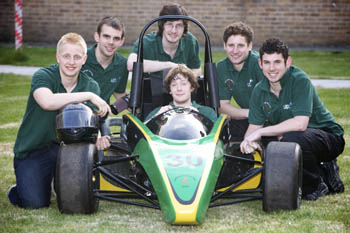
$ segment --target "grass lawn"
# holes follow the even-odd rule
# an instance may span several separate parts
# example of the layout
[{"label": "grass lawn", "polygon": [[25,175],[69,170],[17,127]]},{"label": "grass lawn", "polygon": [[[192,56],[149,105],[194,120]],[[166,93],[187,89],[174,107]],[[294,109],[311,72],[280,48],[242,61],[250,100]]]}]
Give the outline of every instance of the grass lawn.
[{"label": "grass lawn", "polygon": [[[345,79],[350,79],[350,51],[315,51],[312,50],[308,51],[290,51],[293,59],[293,64],[299,67],[307,73],[312,78],[322,78]],[[33,47],[23,47],[20,52],[15,52],[14,48],[0,46],[0,64],[6,64],[30,66],[47,66],[56,63],[55,56],[55,48]],[[221,50],[212,50],[213,61],[216,63],[227,56],[223,49]],[[119,51],[123,56],[127,57],[130,52],[130,49],[121,48]],[[204,51],[201,52],[202,63],[204,60]]]},{"label": "grass lawn", "polygon": [[[286,232],[350,232],[350,176],[349,172],[350,166],[350,147],[347,143],[345,150],[338,160],[340,167],[340,174],[345,184],[345,193],[326,196],[315,202],[307,202],[303,201],[299,210],[268,213],[262,212],[262,201],[254,201],[228,206],[213,208],[209,209],[203,224],[198,226],[172,226],[164,222],[160,211],[156,210],[105,201],[101,201],[98,213],[91,215],[64,215],[59,212],[56,201],[53,197],[50,208],[35,210],[20,209],[9,204],[6,194],[9,187],[16,182],[13,169],[13,147],[17,131],[25,110],[26,102],[30,86],[30,77],[0,74],[0,187],[0,232],[68,232],[182,232]],[[350,122],[349,118],[350,106],[350,89],[318,89],[319,95],[327,107],[334,115],[336,119],[345,128],[345,141],[350,142]]]}]

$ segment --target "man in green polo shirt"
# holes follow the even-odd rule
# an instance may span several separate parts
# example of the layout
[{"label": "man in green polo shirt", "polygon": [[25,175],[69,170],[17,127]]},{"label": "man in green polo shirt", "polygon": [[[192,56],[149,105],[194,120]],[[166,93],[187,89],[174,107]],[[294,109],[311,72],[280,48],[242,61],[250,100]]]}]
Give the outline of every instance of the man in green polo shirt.
[{"label": "man in green polo shirt", "polygon": [[[107,16],[102,19],[97,26],[97,30],[94,34],[94,38],[97,43],[87,50],[88,59],[82,68],[82,72],[96,81],[99,85],[101,92],[101,97],[108,103],[110,103],[110,98],[112,95],[117,99],[111,106],[113,114],[117,114],[127,108],[127,103],[125,102],[126,94],[126,87],[128,79],[127,59],[118,53],[116,52],[123,44],[125,40],[125,29],[123,24],[117,17]],[[104,134],[100,141],[108,148],[110,145],[110,137]],[[106,116],[100,121],[101,128],[105,121]]]},{"label": "man in green polo shirt", "polygon": [[[227,57],[219,62],[218,62],[217,66],[218,82],[220,102],[219,112],[226,114],[231,118],[230,125],[232,140],[235,141],[241,141],[248,126],[249,103],[251,94],[254,87],[262,78],[262,72],[258,64],[258,54],[256,51],[252,51],[253,43],[253,31],[250,26],[241,22],[234,22],[226,27],[223,35],[224,47]],[[231,98],[234,98],[235,102],[240,106],[238,107],[231,104]]]},{"label": "man in green polo shirt", "polygon": [[[152,73],[152,76],[162,77],[162,73],[161,71],[170,69],[177,66],[177,64],[184,64],[194,72],[197,77],[201,74],[200,66],[201,64],[199,52],[199,45],[197,40],[194,35],[188,32],[188,22],[183,20],[167,20],[158,22],[158,32],[152,32],[144,36],[143,40],[144,72],[147,73]],[[158,16],[171,15],[181,15],[188,16],[186,9],[181,5],[174,3],[175,4],[164,5]],[[128,58],[128,70],[132,71],[133,67],[133,63],[137,61],[138,43],[138,39],[135,43],[132,51]]]},{"label": "man in green polo shirt", "polygon": [[344,132],[342,127],[336,122],[332,114],[328,111],[319,98],[315,89],[306,73],[298,68],[291,65],[291,58],[288,53],[288,48],[283,42],[278,39],[273,38],[265,41],[260,49],[260,55],[259,64],[264,74],[265,78],[255,87],[251,97],[249,116],[249,126],[244,140],[241,144],[241,151],[244,153],[251,153],[258,148],[258,141],[265,136],[273,136],[278,137],[280,141],[298,143],[301,147],[303,154],[303,199],[308,200],[315,200],[329,193],[329,191],[336,193],[344,191],[344,186],[339,176],[336,166],[335,159],[343,152],[345,142],[343,136]]},{"label": "man in green polo shirt", "polygon": [[75,33],[69,33],[62,36],[57,45],[56,58],[59,65],[53,65],[46,68],[42,68],[33,75],[25,114],[21,125],[18,132],[14,148],[14,166],[16,178],[16,184],[10,188],[8,195],[10,202],[14,205],[25,208],[37,208],[46,207],[50,205],[51,183],[55,171],[56,159],[59,146],[56,140],[55,123],[56,116],[61,108],[68,104],[88,101],[97,107],[97,114],[101,117],[110,112],[110,108],[108,104],[98,96],[100,92],[98,84],[96,82],[79,71],[86,60],[86,44],[83,38],[79,35]]},{"label": "man in green polo shirt", "polygon": [[125,32],[124,25],[115,17],[107,16],[100,21],[97,27],[97,31],[94,33],[94,37],[96,44],[89,48],[87,53],[88,57],[86,62],[82,68],[82,72],[92,78],[99,84],[101,91],[101,96],[108,104],[112,95],[118,100],[124,96],[127,93],[125,92],[128,79],[127,59],[118,53],[116,52],[123,44],[125,40]]}]

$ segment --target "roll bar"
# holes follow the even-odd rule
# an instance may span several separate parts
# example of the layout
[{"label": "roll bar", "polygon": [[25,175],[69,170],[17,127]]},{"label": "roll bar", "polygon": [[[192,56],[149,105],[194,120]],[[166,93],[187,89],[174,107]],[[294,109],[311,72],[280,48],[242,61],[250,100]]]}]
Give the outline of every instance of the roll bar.
[{"label": "roll bar", "polygon": [[133,63],[132,83],[130,97],[129,106],[132,110],[132,113],[135,114],[137,109],[140,105],[141,87],[142,83],[143,67],[143,38],[145,33],[150,26],[156,22],[162,20],[187,20],[192,22],[199,26],[204,34],[205,38],[205,56],[204,77],[205,83],[208,83],[209,96],[210,102],[210,106],[218,112],[219,105],[218,84],[217,79],[216,68],[215,63],[212,62],[211,45],[209,36],[204,26],[197,20],[193,18],[188,16],[172,15],[158,17],[150,21],[143,29],[140,34],[138,44],[138,48],[137,61]]}]

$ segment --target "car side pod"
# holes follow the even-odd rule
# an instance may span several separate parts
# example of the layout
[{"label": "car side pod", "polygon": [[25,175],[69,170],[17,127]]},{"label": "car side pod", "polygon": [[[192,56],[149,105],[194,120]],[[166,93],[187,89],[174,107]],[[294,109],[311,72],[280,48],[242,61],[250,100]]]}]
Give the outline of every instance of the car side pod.
[{"label": "car side pod", "polygon": [[123,121],[128,125],[126,135],[129,142],[134,141],[128,146],[131,146],[132,154],[139,155],[137,161],[142,165],[150,180],[158,198],[163,216],[166,222],[173,224],[200,224],[203,220],[207,211],[224,159],[224,147],[223,142],[219,138],[226,116],[222,115],[217,120],[209,134],[202,138],[186,140],[174,140],[160,137],[154,134],[137,118],[131,114],[126,114]]}]

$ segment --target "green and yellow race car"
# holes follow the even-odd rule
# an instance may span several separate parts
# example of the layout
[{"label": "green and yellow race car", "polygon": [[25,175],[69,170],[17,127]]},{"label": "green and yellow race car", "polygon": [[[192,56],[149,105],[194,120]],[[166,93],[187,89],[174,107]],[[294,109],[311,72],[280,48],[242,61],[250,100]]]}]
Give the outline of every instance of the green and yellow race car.
[{"label": "green and yellow race car", "polygon": [[[217,111],[219,103],[215,65],[212,61],[209,37],[204,27],[195,19],[185,16],[162,16],[153,20],[145,26],[140,35],[138,58],[134,65],[129,105],[131,112],[126,114],[121,118],[108,118],[104,126],[100,128],[98,119],[90,108],[83,104],[67,105],[56,118],[57,135],[62,141],[57,160],[55,184],[59,209],[63,213],[95,213],[98,209],[99,200],[107,200],[145,207],[160,209],[166,222],[173,224],[200,224],[204,219],[208,208],[252,200],[262,199],[263,211],[299,209],[301,197],[302,165],[300,146],[294,143],[272,142],[261,152],[257,151],[251,154],[241,154],[238,141],[232,143],[226,115],[219,115],[217,121],[213,123],[205,116],[191,109],[183,108],[174,108],[155,117],[146,123],[142,122],[146,115],[154,106],[154,101],[167,100],[162,92],[152,92],[153,79],[143,74],[143,58],[142,39],[145,32],[154,22],[166,19],[184,19],[192,22],[201,28],[206,38],[205,49],[205,63],[204,76],[199,79],[200,87],[194,98],[197,102],[211,107]],[[111,147],[105,151],[96,151],[95,144],[99,127],[104,134],[111,135]]]}]

